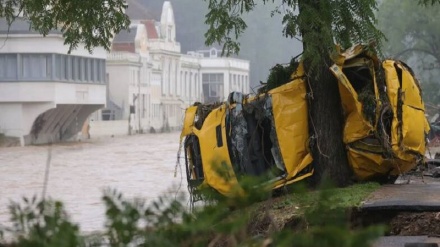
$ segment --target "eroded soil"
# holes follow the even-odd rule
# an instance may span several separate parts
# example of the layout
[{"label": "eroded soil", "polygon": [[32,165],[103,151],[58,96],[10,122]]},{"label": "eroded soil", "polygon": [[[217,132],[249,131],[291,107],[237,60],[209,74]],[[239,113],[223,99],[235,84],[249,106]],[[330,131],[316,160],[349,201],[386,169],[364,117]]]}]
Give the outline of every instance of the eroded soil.
[{"label": "eroded soil", "polygon": [[401,212],[394,218],[389,222],[390,231],[389,234],[391,235],[406,236],[419,236],[423,235],[440,237],[440,212]]}]

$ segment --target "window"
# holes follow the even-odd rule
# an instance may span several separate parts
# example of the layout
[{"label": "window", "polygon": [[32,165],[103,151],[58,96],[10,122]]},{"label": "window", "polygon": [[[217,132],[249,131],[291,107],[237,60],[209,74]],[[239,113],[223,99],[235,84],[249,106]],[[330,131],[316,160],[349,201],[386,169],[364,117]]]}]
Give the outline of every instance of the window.
[{"label": "window", "polygon": [[180,71],[180,76],[179,85],[177,86],[178,90],[177,94],[179,95],[183,94],[183,80],[184,82],[183,77],[183,73],[184,72]]},{"label": "window", "polygon": [[222,97],[223,93],[223,85],[221,84],[209,84],[209,97]]},{"label": "window", "polygon": [[90,81],[90,59],[86,58],[84,60],[84,81]]},{"label": "window", "polygon": [[193,80],[193,75],[191,71],[189,74],[189,98],[191,98],[194,96],[193,89],[194,91]]},{"label": "window", "polygon": [[103,83],[105,83],[105,79],[106,65],[105,60],[102,59],[100,60],[101,66],[100,74],[101,78],[100,82]]},{"label": "window", "polygon": [[210,51],[210,57],[217,57],[217,50],[214,48],[213,47]]},{"label": "window", "polygon": [[71,81],[84,82],[93,81],[105,83],[106,79],[105,74],[105,60],[101,59],[93,59],[85,57],[73,56],[61,54],[54,54],[22,53],[24,54],[0,54],[0,80],[5,80],[12,79],[17,80],[42,81],[40,80],[49,81]]},{"label": "window", "polygon": [[203,92],[205,96],[212,97],[220,98],[223,97],[224,91],[223,93],[224,87],[223,89],[224,78],[224,74],[222,73],[213,73],[211,74],[203,74],[202,76]]},{"label": "window", "polygon": [[90,64],[90,69],[91,73],[89,74],[91,74],[90,79],[92,82],[96,81],[97,78],[96,61],[95,59],[91,59]]},{"label": "window", "polygon": [[142,94],[142,118],[145,118],[145,114],[146,110],[145,105],[146,101],[145,98],[145,94]]},{"label": "window", "polygon": [[195,85],[195,93],[196,101],[199,97],[199,93],[200,95],[199,90],[198,79],[198,75],[196,72],[194,77]]},{"label": "window", "polygon": [[68,80],[72,79],[71,78],[71,58],[68,56],[64,56],[64,75],[63,79]]},{"label": "window", "polygon": [[44,54],[23,54],[21,64],[21,76],[26,79],[51,79],[52,75],[52,56]]},{"label": "window", "polygon": [[188,76],[188,72],[185,72],[184,81],[185,79],[184,88],[185,86],[185,91],[184,96],[187,97],[189,96],[189,83]]},{"label": "window", "polygon": [[0,57],[0,78],[5,79],[16,79],[17,77],[17,55],[15,54],[1,54]]},{"label": "window", "polygon": [[86,59],[87,58],[80,58],[79,63],[80,61],[80,67],[79,65],[80,71],[79,76],[81,81],[86,81],[85,67]]},{"label": "window", "polygon": [[165,89],[164,76],[162,76],[160,77],[161,83],[161,93],[164,97],[165,94],[165,90],[164,92]]},{"label": "window", "polygon": [[101,62],[98,60],[96,60],[96,66],[97,64],[96,68],[97,66],[96,71],[96,80],[97,82],[101,82],[102,80],[101,70],[102,70],[101,66],[102,66]]},{"label": "window", "polygon": [[76,80],[74,81],[78,80],[78,68],[77,59],[79,58],[75,57],[71,57],[71,80]]},{"label": "window", "polygon": [[249,85],[248,76],[245,76],[245,86],[244,93],[248,93],[249,91]]},{"label": "window", "polygon": [[178,95],[178,60],[176,60],[175,65],[175,79],[174,77],[175,82],[174,85],[175,83],[174,88],[174,94],[177,95]]},{"label": "window", "polygon": [[54,76],[55,74],[55,79],[62,79],[61,74],[62,61],[61,62],[62,58],[61,55],[57,55],[53,56],[55,57],[55,71]]},{"label": "window", "polygon": [[169,63],[168,73],[169,85],[168,90],[168,94],[171,95],[173,94],[173,90],[174,86],[173,88],[174,81],[172,77],[172,60],[170,60]]}]

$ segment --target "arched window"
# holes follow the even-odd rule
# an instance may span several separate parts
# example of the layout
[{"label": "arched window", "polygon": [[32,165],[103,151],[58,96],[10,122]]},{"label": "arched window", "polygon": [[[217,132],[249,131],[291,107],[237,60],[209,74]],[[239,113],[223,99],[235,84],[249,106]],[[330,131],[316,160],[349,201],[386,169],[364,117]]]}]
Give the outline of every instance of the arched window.
[{"label": "arched window", "polygon": [[217,57],[217,50],[215,48],[211,48],[210,53],[210,57]]}]

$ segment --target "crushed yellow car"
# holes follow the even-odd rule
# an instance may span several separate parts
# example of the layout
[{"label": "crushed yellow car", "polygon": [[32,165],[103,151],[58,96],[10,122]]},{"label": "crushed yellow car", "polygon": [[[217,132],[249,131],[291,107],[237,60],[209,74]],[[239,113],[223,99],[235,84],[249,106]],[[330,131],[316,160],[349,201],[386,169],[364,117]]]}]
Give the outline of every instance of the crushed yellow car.
[{"label": "crushed yellow car", "polygon": [[265,93],[251,98],[236,92],[231,93],[227,102],[215,105],[196,105],[189,107],[186,111],[183,129],[181,135],[185,157],[185,164],[188,183],[194,186],[209,186],[226,196],[230,196],[234,193],[239,193],[237,189],[241,179],[246,176],[265,176],[267,180],[266,185],[276,188],[298,181],[311,175],[313,171],[311,167],[312,158],[306,144],[309,138],[306,95],[306,89],[303,77],[304,73],[301,66],[295,74],[292,81]]},{"label": "crushed yellow car", "polygon": [[[227,102],[214,104],[196,104],[186,110],[184,123],[181,135],[181,144],[184,150],[187,179],[190,188],[205,186],[210,187],[227,197],[239,192],[241,178],[249,176],[264,176],[266,185],[273,189],[305,179],[313,174],[313,159],[309,150],[309,129],[306,85],[302,63],[298,67],[292,75],[290,82],[255,96],[243,95],[237,92],[231,93]],[[368,52],[368,47],[359,45],[333,56],[334,65],[330,69],[339,82],[339,89],[344,116],[344,127],[343,140],[347,148],[347,159],[358,180],[367,180],[382,177],[398,175],[408,171],[424,160],[425,150],[425,136],[429,130],[429,125],[425,117],[424,106],[419,85],[410,68],[402,62],[391,60],[380,62],[378,58]]]},{"label": "crushed yellow car", "polygon": [[330,68],[338,80],[341,99],[345,120],[343,140],[347,147],[348,160],[355,174],[359,180],[368,180],[388,176],[397,176],[412,169],[418,164],[424,161],[426,138],[429,131],[429,124],[425,116],[425,109],[419,84],[412,71],[407,65],[402,62],[393,60],[387,60],[380,62],[377,57],[368,52],[368,47],[359,45],[338,55],[333,61],[337,62]]}]

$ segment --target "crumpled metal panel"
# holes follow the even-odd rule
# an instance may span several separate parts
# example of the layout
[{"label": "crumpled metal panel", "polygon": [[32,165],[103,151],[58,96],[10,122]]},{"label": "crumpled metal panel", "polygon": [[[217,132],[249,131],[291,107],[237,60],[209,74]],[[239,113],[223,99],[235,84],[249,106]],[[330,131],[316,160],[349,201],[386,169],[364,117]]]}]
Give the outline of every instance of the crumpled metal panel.
[{"label": "crumpled metal panel", "polygon": [[399,175],[404,171],[407,171],[415,167],[415,162],[409,161],[404,160],[397,158],[386,159],[380,154],[363,151],[348,147],[347,156],[349,162],[353,169],[355,176],[361,180],[366,180],[382,175],[390,175],[394,176]]},{"label": "crumpled metal panel", "polygon": [[345,123],[344,128],[343,142],[347,144],[366,137],[372,132],[373,126],[367,121],[363,115],[362,110],[362,105],[358,99],[358,95],[349,81],[342,71],[342,68],[335,64],[330,68],[332,72],[339,81],[339,89],[341,100],[342,106],[344,110]]},{"label": "crumpled metal panel", "polygon": [[[221,105],[221,106],[211,111],[206,118],[203,124],[203,128],[200,130],[193,128],[194,133],[199,139],[202,156],[203,169],[205,181],[202,183],[215,189],[220,193],[226,196],[231,196],[235,193],[240,193],[237,189],[238,182],[234,173],[227,146],[225,118],[227,109],[225,105]],[[218,127],[221,131],[221,136],[218,135]],[[217,140],[219,136],[222,140]],[[219,145],[219,141],[221,141],[221,145]]]},{"label": "crumpled metal panel", "polygon": [[[308,120],[308,112],[306,96],[306,85],[303,79],[304,71],[301,64],[292,76],[295,80],[269,91],[272,99],[272,108],[279,147],[282,155],[287,172],[286,180],[289,181],[297,175],[305,168],[310,165],[313,160],[307,146],[309,137]],[[312,171],[307,174],[311,175]]]},{"label": "crumpled metal panel", "polygon": [[[425,136],[429,127],[424,112],[424,106],[419,87],[414,77],[410,72],[408,68],[399,62],[391,60],[385,60],[380,66],[377,62],[377,57],[363,53],[364,46],[359,46],[346,53],[342,53],[336,57],[335,64],[330,68],[338,80],[341,100],[345,115],[344,142],[347,146],[347,154],[349,163],[358,179],[365,180],[378,176],[397,175],[408,171],[415,167],[425,153]],[[367,120],[357,93],[352,86],[355,81],[350,82],[342,70],[351,66],[358,66],[364,60],[364,66],[369,67],[372,78],[376,103],[376,118],[374,124]],[[387,138],[383,134],[381,114],[383,102],[379,96],[378,84],[373,65],[382,67],[385,72],[386,96],[393,114],[389,140],[379,138]],[[367,55],[360,58],[356,58],[362,54]]]},{"label": "crumpled metal panel", "polygon": [[272,97],[266,97],[264,106],[265,112],[265,117],[269,119],[270,119],[271,124],[270,135],[271,143],[272,141],[271,153],[277,168],[285,173],[286,171],[285,165],[281,153],[279,142],[277,135],[276,127],[274,118],[273,113]]},{"label": "crumpled metal panel", "polygon": [[[418,152],[421,156],[425,154],[425,135],[429,129],[429,125],[425,116],[425,109],[420,90],[414,78],[405,66],[393,60],[386,60],[383,64],[386,76],[387,92],[388,96],[393,107],[394,119],[393,117],[392,142],[392,146],[393,150],[397,155],[406,160],[410,160],[414,159],[412,155],[405,153],[408,151]],[[400,81],[397,69],[400,70],[401,75]]]},{"label": "crumpled metal panel", "polygon": [[182,138],[192,133],[193,133],[193,129],[194,125],[195,117],[197,110],[198,107],[196,106],[191,106],[187,108],[185,112],[185,116],[183,126],[180,137],[182,143]]}]

